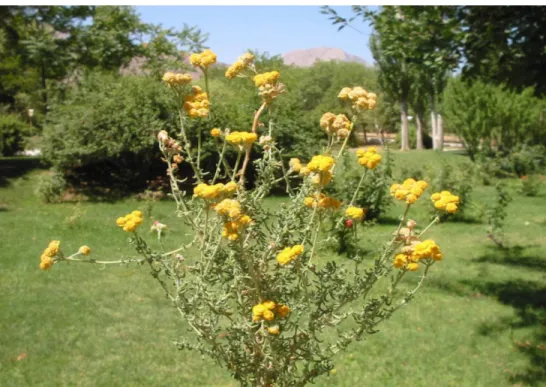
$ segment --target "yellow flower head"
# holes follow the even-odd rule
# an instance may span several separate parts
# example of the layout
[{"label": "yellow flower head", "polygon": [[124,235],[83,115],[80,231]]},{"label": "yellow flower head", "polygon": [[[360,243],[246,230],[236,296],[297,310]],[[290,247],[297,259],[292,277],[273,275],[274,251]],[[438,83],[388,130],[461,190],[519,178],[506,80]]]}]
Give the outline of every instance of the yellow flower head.
[{"label": "yellow flower head", "polygon": [[349,98],[349,93],[351,92],[351,88],[347,87],[344,87],[340,92],[338,95],[338,98],[342,100],[348,100]]},{"label": "yellow flower head", "polygon": [[357,86],[358,87],[350,88],[346,87],[342,89],[338,96],[339,99],[352,103],[352,108],[357,111],[372,110],[375,108],[377,95],[374,93],[367,92],[363,87]]},{"label": "yellow flower head", "polygon": [[240,203],[234,199],[225,199],[217,204],[214,209],[218,215],[227,217],[233,219],[231,220],[236,220],[242,215]]},{"label": "yellow flower head", "polygon": [[235,131],[228,134],[225,138],[227,142],[233,145],[247,146],[251,146],[258,139],[256,134],[251,132],[243,132]]},{"label": "yellow flower head", "polygon": [[416,261],[423,259],[443,260],[443,255],[438,245],[432,240],[426,240],[421,242],[414,246],[413,251],[411,255],[412,259]]},{"label": "yellow flower head", "polygon": [[190,74],[173,73],[174,72],[166,72],[162,78],[163,81],[170,87],[183,86],[189,84],[192,80],[192,78]]},{"label": "yellow flower head", "polygon": [[459,196],[454,195],[448,191],[442,191],[435,193],[431,196],[431,200],[432,200],[436,209],[450,213],[454,213],[458,210],[458,206],[460,202]]},{"label": "yellow flower head", "polygon": [[330,112],[328,112],[323,114],[320,120],[320,126],[328,133],[333,133],[334,131],[332,127],[333,124],[336,118],[336,115]]},{"label": "yellow flower head", "polygon": [[207,93],[203,92],[201,88],[197,86],[192,86],[192,93],[184,98],[184,103],[183,107],[188,116],[194,118],[203,118],[208,116],[209,112],[210,102]]},{"label": "yellow flower head", "polygon": [[304,250],[304,246],[302,245],[296,245],[291,247],[287,247],[280,252],[276,257],[277,261],[280,265],[284,265],[288,264],[303,254]]},{"label": "yellow flower head", "polygon": [[213,199],[219,197],[223,189],[223,185],[220,186],[219,184],[213,185],[212,186],[204,183],[201,183],[194,187],[194,195],[195,197],[199,197],[205,199]]},{"label": "yellow flower head", "polygon": [[[127,232],[134,232],[139,225],[142,224],[142,211],[136,210],[122,217],[117,218],[116,223],[122,229]],[[82,246],[83,248],[88,246]],[[89,251],[90,253],[90,248]]]},{"label": "yellow flower head", "polygon": [[317,207],[317,208],[326,210],[331,209],[338,209],[341,205],[340,201],[332,197],[328,197],[323,194],[317,195],[319,194],[315,194],[311,197],[306,197],[303,202],[306,207],[313,208]]},{"label": "yellow flower head", "polygon": [[229,183],[225,184],[223,191],[228,194],[232,194],[236,192],[238,188],[238,187],[237,183],[233,182],[227,182]]},{"label": "yellow flower head", "polygon": [[262,320],[269,321],[274,320],[276,316],[283,318],[287,316],[291,309],[287,305],[278,304],[272,301],[266,301],[256,305],[252,309],[253,321],[258,322]]},{"label": "yellow flower head", "polygon": [[335,161],[333,157],[325,155],[318,155],[313,157],[307,165],[307,167],[310,171],[319,173],[322,172],[329,172],[331,168],[335,163]]},{"label": "yellow flower head", "polygon": [[253,77],[253,81],[255,82],[255,87],[259,87],[263,86],[267,84],[272,85],[272,86],[276,84],[281,74],[277,71],[272,71],[270,72],[269,72],[258,74]]},{"label": "yellow flower head", "polygon": [[60,250],[60,241],[58,240],[54,240],[50,242],[47,249],[50,254],[51,258],[52,257],[57,254]]},{"label": "yellow flower head", "polygon": [[91,252],[91,248],[86,245],[79,247],[79,253],[85,255],[89,255]]},{"label": "yellow flower head", "polygon": [[365,217],[365,213],[364,209],[357,207],[351,206],[346,209],[345,213],[346,217],[352,219],[357,220],[361,220]]},{"label": "yellow flower head", "polygon": [[40,269],[44,270],[48,270],[49,269],[53,266],[54,262],[53,258],[48,256],[42,255],[40,265],[39,264]]},{"label": "yellow flower head", "polygon": [[213,128],[210,132],[211,136],[214,137],[219,137],[223,134],[221,129],[217,128]]},{"label": "yellow flower head", "polygon": [[392,184],[390,190],[391,196],[393,196],[398,200],[405,201],[409,204],[414,204],[428,186],[428,183],[424,181],[417,181],[414,179],[410,178],[405,180],[402,184]]},{"label": "yellow flower head", "polygon": [[361,149],[357,150],[357,156],[359,164],[369,169],[373,169],[377,167],[382,159],[381,155],[377,154],[377,151],[375,147],[370,147],[366,150]]},{"label": "yellow flower head", "polygon": [[218,56],[214,52],[209,49],[205,49],[202,53],[197,53],[191,54],[190,59],[190,63],[194,66],[202,68],[200,69],[205,69],[216,62]]},{"label": "yellow flower head", "polygon": [[278,326],[274,326],[272,327],[268,327],[267,330],[269,334],[274,335],[278,335],[280,332],[280,328]]},{"label": "yellow flower head", "polygon": [[231,79],[238,75],[248,67],[252,63],[254,59],[254,55],[249,53],[245,53],[236,60],[226,71],[225,76],[229,79]]}]

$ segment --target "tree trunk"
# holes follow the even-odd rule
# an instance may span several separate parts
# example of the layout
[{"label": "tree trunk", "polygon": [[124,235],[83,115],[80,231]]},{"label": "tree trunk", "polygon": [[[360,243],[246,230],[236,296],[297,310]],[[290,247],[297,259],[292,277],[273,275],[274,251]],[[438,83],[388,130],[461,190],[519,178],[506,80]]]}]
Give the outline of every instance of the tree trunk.
[{"label": "tree trunk", "polygon": [[436,150],[437,148],[437,125],[435,108],[435,104],[433,99],[432,98],[431,105],[431,135],[433,143],[433,149]]},{"label": "tree trunk", "polygon": [[436,122],[437,128],[437,135],[438,139],[437,144],[437,149],[441,151],[443,150],[444,144],[444,135],[443,120],[441,115],[437,113],[437,118]]},{"label": "tree trunk", "polygon": [[405,151],[409,150],[409,138],[408,115],[408,107],[407,100],[403,99],[401,102],[401,151]]},{"label": "tree trunk", "polygon": [[417,126],[416,137],[416,149],[421,150],[423,149],[423,120],[422,113],[417,111],[416,116],[416,122]]}]

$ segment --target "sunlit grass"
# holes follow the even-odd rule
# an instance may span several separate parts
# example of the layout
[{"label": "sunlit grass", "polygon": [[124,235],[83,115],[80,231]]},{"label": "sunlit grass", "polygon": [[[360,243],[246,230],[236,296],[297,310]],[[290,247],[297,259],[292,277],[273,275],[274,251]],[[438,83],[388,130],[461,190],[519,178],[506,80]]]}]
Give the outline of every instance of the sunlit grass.
[{"label": "sunlit grass", "polygon": [[[39,255],[50,239],[61,239],[64,252],[75,251],[82,243],[91,246],[95,257],[115,259],[134,254],[126,242],[127,236],[114,225],[115,218],[134,209],[144,209],[144,203],[129,199],[113,203],[66,204],[44,205],[33,195],[38,169],[28,174],[13,177],[0,188],[0,225],[2,232],[0,267],[0,385],[103,385],[107,386],[152,385],[224,386],[235,385],[228,374],[208,359],[202,359],[198,354],[178,351],[171,342],[190,333],[144,266],[106,267],[62,263],[46,273],[38,269]],[[422,386],[511,386],[517,383],[535,385],[546,383],[546,311],[546,193],[543,186],[541,194],[533,198],[516,195],[510,206],[506,229],[507,250],[498,249],[486,236],[486,225],[479,220],[440,224],[430,235],[445,251],[445,260],[433,267],[430,279],[412,303],[380,327],[381,332],[351,346],[348,352],[338,355],[335,375],[320,380],[319,385]],[[154,205],[152,216],[172,228],[166,240],[167,248],[176,248],[185,231],[179,220],[174,217],[172,203],[161,202]],[[395,154],[399,165],[432,165],[445,158],[454,163],[467,160],[457,154],[441,155],[434,152]],[[361,245],[378,246],[393,231],[394,225],[384,223],[360,233]],[[472,195],[476,202],[484,204],[494,195],[494,188],[479,186]],[[430,217],[423,202],[412,216],[422,226]],[[395,204],[386,218],[395,218],[403,207]],[[283,199],[271,197],[267,205],[274,209]],[[318,254],[324,260],[332,255],[327,249]],[[145,234],[152,221],[148,219],[141,229]]]}]

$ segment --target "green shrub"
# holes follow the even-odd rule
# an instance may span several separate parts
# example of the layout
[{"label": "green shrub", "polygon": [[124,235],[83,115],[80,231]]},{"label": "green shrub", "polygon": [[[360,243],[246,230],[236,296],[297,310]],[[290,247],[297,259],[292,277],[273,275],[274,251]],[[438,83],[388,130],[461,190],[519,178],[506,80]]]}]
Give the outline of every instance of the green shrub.
[{"label": "green shrub", "polygon": [[545,179],[544,175],[532,174],[530,175],[526,175],[521,177],[521,186],[519,189],[520,193],[525,196],[534,197],[538,195],[540,188],[543,183]]},{"label": "green shrub", "polygon": [[172,128],[174,118],[168,112],[172,107],[167,90],[158,82],[145,77],[117,77],[112,75],[90,74],[75,88],[68,93],[66,101],[53,105],[44,130],[44,145],[43,154],[48,161],[68,178],[76,182],[87,181],[91,184],[113,184],[117,181],[128,188],[140,187],[153,173],[154,161],[159,153],[154,146],[154,136],[159,130]]},{"label": "green shrub", "polygon": [[455,218],[464,218],[468,213],[471,203],[471,196],[474,185],[474,172],[471,164],[465,163],[456,166],[443,162],[439,171],[429,170],[426,180],[430,182],[431,189],[430,192],[440,192],[446,190],[460,197],[460,202],[458,205],[458,211],[453,215],[444,214],[443,217],[445,219],[449,216]]},{"label": "green shrub", "polygon": [[50,171],[43,174],[39,177],[35,192],[42,201],[46,203],[53,203],[58,201],[65,190],[67,186],[66,180],[64,179],[63,175],[55,171]]},{"label": "green shrub", "polygon": [[29,134],[29,125],[21,120],[16,114],[7,114],[5,115],[0,115],[0,155],[5,156],[11,156],[24,148],[26,138]]},{"label": "green shrub", "polygon": [[[116,191],[139,190],[146,187],[146,182],[164,173],[157,146],[154,142],[156,134],[162,129],[174,135],[178,132],[174,129],[179,117],[170,113],[176,110],[171,98],[171,91],[162,83],[147,77],[117,77],[112,75],[90,74],[75,88],[68,93],[66,100],[53,106],[44,131],[44,156],[74,185],[82,187],[82,181],[95,189],[106,186]],[[248,85],[240,79],[230,80],[220,78],[211,80],[211,119],[188,119],[186,125],[189,140],[196,145],[199,131],[202,137],[202,168],[207,172],[212,172],[217,160],[214,143],[209,133],[213,127],[247,131],[251,128],[255,106],[251,103],[254,97],[259,102],[258,96],[244,87]],[[272,114],[274,128],[279,146],[291,150],[285,156],[310,157],[320,147],[322,134],[317,122],[311,122],[302,116],[295,96],[282,101],[275,108]],[[187,164],[183,162],[178,173],[181,178],[191,176],[192,172]],[[229,160],[236,158],[236,152],[231,150],[226,155]],[[259,157],[259,150],[253,150],[252,159]],[[267,134],[268,128],[259,129],[259,134]],[[287,83],[297,82],[288,77]],[[251,185],[254,179],[248,178]]]},{"label": "green shrub", "polygon": [[546,143],[546,125],[543,112],[545,106],[545,102],[535,97],[532,87],[518,93],[507,89],[503,86],[488,84],[478,81],[471,83],[464,82],[459,78],[452,78],[446,88],[443,105],[447,127],[461,138],[470,157],[474,159],[476,154],[481,151],[492,152],[501,152],[503,156],[512,153],[518,148],[525,145]]},{"label": "green shrub", "polygon": [[[367,170],[362,186],[354,202],[356,206],[367,209],[366,216],[366,220],[376,219],[387,211],[392,202],[389,191],[392,180],[393,161],[390,153],[387,148],[382,154],[383,158],[377,169]],[[365,168],[359,165],[356,156],[348,151],[339,162],[340,163],[338,175],[332,186],[333,196],[345,202],[350,202],[352,198],[352,193],[360,180]]]}]

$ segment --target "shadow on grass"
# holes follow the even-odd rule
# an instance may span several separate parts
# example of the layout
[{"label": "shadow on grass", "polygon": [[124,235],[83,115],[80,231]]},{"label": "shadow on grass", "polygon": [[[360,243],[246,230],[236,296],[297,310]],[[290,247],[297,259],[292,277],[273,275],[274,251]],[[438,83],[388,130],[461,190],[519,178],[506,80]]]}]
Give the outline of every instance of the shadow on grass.
[{"label": "shadow on grass", "polygon": [[474,259],[475,262],[486,263],[490,263],[513,266],[518,266],[533,269],[546,271],[546,257],[528,256],[525,254],[525,250],[537,246],[535,245],[521,246],[521,244],[509,247],[503,248],[488,246],[489,251],[485,254]]},{"label": "shadow on grass", "polygon": [[463,281],[461,282],[485,295],[496,298],[499,302],[514,308],[516,313],[516,318],[503,317],[495,321],[482,324],[478,329],[478,333],[488,336],[508,330],[512,331],[516,329],[530,328],[531,332],[525,341],[514,341],[515,347],[529,358],[529,364],[526,370],[513,374],[510,378],[512,382],[533,385],[543,385],[546,381],[546,285],[537,282],[522,280],[512,280],[501,282],[486,282],[478,281]]},{"label": "shadow on grass", "polygon": [[9,179],[12,179],[20,177],[31,171],[31,170],[40,168],[43,169],[47,168],[42,162],[40,158],[34,157],[14,157],[6,158],[0,157],[0,187],[7,187],[9,184]]}]

